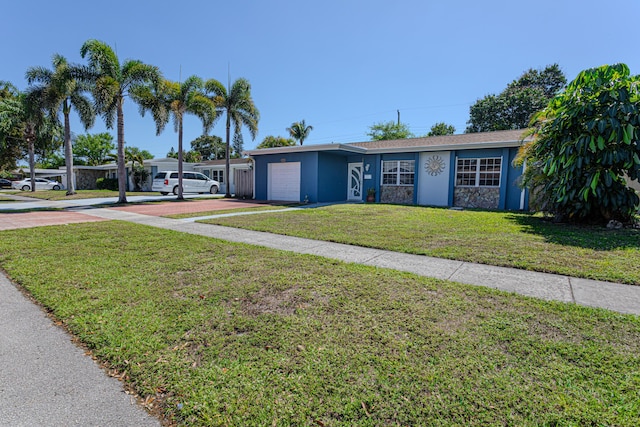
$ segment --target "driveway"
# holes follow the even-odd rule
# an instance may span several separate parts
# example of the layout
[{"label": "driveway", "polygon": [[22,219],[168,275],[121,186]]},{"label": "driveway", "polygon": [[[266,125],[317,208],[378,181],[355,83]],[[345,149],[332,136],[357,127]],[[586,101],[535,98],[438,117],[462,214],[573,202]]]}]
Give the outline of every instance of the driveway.
[{"label": "driveway", "polygon": [[[42,226],[87,222],[104,221],[104,219],[85,214],[80,210],[69,210],[73,209],[92,209],[86,199],[75,200],[54,202],[35,200],[25,203],[8,203],[2,208],[9,209],[13,208],[30,209],[52,207],[60,210],[36,210],[29,212],[14,212],[6,211],[0,214],[0,230],[4,230]],[[215,199],[188,199],[182,202],[171,201],[143,204],[135,204],[110,208],[116,210],[154,216],[223,210],[227,210],[265,206],[267,202],[217,198]],[[92,204],[104,206],[105,199],[91,199]]]},{"label": "driveway", "polygon": [[75,212],[61,211],[34,211],[28,212],[4,213],[0,214],[0,230],[5,230],[53,225],[58,225],[74,223],[105,221],[103,219]]},{"label": "driveway", "polygon": [[223,210],[260,207],[271,204],[266,202],[244,200],[232,199],[208,199],[202,200],[192,199],[181,202],[173,201],[169,202],[122,206],[113,208],[113,209],[122,211],[155,216],[201,212]]}]

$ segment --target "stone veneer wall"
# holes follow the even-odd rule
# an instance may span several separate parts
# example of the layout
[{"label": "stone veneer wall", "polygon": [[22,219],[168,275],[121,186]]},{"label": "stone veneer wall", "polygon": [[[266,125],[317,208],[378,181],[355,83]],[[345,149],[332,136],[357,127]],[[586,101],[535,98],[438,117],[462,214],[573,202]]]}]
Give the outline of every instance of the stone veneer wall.
[{"label": "stone veneer wall", "polygon": [[454,190],[454,198],[453,205],[457,207],[492,209],[496,209],[499,207],[500,193],[500,188],[472,187],[456,187]]},{"label": "stone veneer wall", "polygon": [[105,176],[105,172],[100,170],[80,170],[76,172],[76,190],[90,190],[97,189],[96,182],[97,179]]},{"label": "stone veneer wall", "polygon": [[387,185],[385,186],[381,186],[380,202],[384,203],[403,204],[413,204],[414,196],[414,186],[391,186]]}]

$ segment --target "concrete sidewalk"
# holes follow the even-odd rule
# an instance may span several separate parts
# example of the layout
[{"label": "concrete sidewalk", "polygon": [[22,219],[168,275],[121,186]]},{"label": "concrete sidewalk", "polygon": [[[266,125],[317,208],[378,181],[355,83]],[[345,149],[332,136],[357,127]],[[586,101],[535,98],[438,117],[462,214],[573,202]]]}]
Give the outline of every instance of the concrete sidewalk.
[{"label": "concrete sidewalk", "polygon": [[255,231],[199,223],[195,223],[191,219],[179,220],[120,211],[113,209],[90,209],[82,212],[86,214],[106,219],[122,220],[182,232],[216,238],[229,241],[239,242],[299,253],[317,255],[338,260],[409,272],[424,276],[497,289],[546,300],[552,300],[608,309],[622,313],[640,315],[640,286],[635,286],[508,268],[401,253]]},{"label": "concrete sidewalk", "polygon": [[137,403],[135,398],[125,393],[120,382],[109,376],[89,357],[71,341],[71,337],[61,328],[54,325],[42,310],[25,297],[4,275],[0,274],[0,389],[0,426],[7,426],[160,426],[160,422],[145,412]]}]

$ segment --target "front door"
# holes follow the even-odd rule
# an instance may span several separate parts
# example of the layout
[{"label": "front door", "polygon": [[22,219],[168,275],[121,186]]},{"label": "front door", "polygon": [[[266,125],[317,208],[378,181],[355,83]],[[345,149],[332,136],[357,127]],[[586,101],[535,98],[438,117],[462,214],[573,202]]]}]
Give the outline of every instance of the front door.
[{"label": "front door", "polygon": [[359,201],[363,201],[362,186],[362,181],[363,163],[348,163],[348,200]]}]

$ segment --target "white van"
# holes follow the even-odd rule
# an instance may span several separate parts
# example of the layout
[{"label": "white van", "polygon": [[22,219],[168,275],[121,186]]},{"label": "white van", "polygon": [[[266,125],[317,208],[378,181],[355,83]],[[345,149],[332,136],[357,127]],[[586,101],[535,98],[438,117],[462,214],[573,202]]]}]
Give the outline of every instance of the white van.
[{"label": "white van", "polygon": [[[219,190],[220,186],[218,182],[209,178],[202,173],[194,172],[183,172],[183,193],[207,193],[216,194]],[[156,174],[153,180],[152,187],[152,191],[160,192],[163,196],[171,192],[176,195],[178,194],[178,171],[164,171]]]}]

